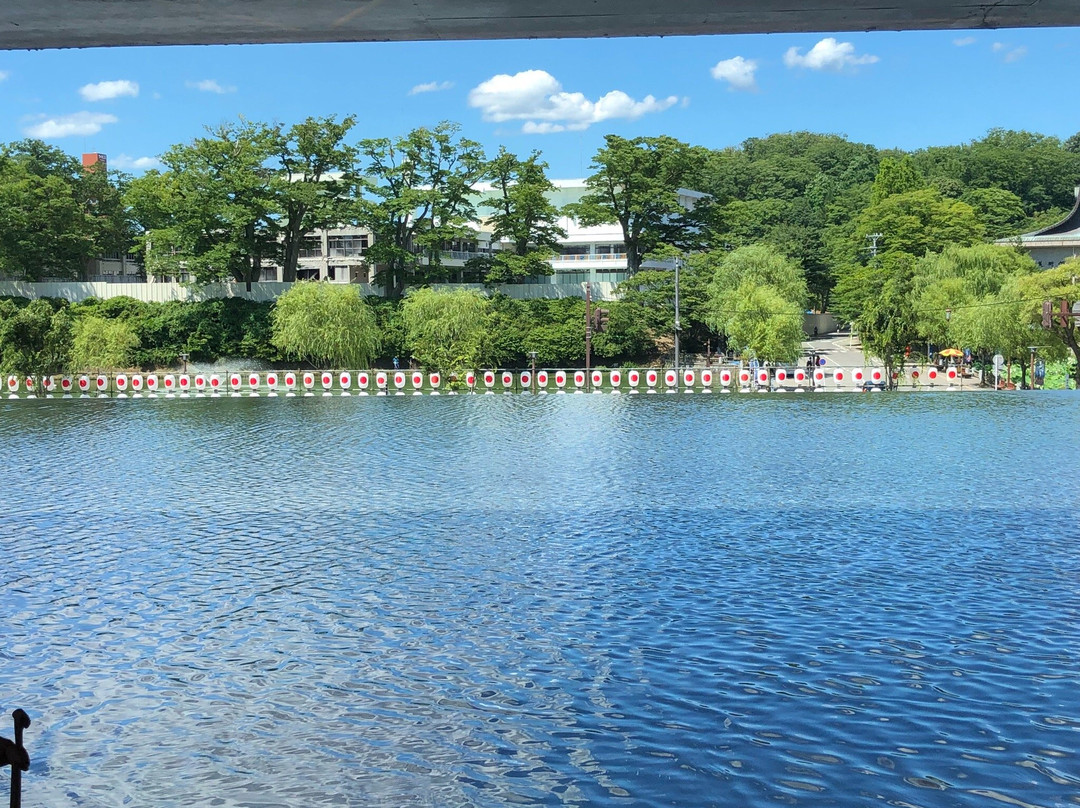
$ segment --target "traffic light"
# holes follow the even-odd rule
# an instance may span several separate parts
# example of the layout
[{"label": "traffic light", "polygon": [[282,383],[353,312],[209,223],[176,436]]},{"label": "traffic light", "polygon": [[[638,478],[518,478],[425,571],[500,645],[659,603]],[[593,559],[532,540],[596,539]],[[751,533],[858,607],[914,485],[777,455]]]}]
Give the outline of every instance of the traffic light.
[{"label": "traffic light", "polygon": [[592,328],[595,333],[599,333],[605,331],[608,325],[609,317],[609,310],[598,308],[592,312]]}]

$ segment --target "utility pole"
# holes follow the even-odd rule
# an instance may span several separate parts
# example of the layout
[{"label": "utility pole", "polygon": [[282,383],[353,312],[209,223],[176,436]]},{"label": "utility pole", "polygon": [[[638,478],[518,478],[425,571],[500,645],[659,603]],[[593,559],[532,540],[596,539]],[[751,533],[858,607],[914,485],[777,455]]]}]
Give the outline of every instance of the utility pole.
[{"label": "utility pole", "polygon": [[591,392],[591,348],[592,326],[591,293],[591,283],[586,281],[586,314],[585,331],[586,353],[585,366],[586,390]]},{"label": "utility pole", "polygon": [[674,307],[675,316],[674,323],[674,365],[676,377],[676,388],[678,388],[680,381],[680,336],[679,338],[681,328],[679,306],[679,272],[682,259],[678,257],[675,260],[675,284]]},{"label": "utility pole", "polygon": [[870,254],[872,258],[877,258],[877,248],[878,240],[883,237],[883,233],[873,233],[866,236],[867,239],[871,240]]}]

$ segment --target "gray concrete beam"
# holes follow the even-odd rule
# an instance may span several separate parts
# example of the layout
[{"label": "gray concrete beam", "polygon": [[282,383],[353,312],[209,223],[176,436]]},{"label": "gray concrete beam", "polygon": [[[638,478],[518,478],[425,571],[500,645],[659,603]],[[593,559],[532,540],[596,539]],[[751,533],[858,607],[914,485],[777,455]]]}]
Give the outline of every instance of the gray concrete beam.
[{"label": "gray concrete beam", "polygon": [[4,0],[0,5],[0,50],[133,45],[556,38],[664,35],[1072,26],[1080,24],[1080,4],[1074,0],[796,0],[676,0],[666,3],[648,0],[358,0]]}]

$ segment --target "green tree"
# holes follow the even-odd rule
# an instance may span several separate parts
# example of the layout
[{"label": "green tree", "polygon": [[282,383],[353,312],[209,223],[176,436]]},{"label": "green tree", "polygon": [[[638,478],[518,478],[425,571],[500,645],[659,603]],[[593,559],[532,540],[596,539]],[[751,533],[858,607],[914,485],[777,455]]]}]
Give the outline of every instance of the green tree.
[{"label": "green tree", "polygon": [[9,277],[34,281],[49,277],[70,280],[83,278],[89,260],[103,253],[127,250],[132,237],[131,228],[121,201],[121,183],[118,177],[93,168],[86,169],[62,151],[36,140],[25,140],[0,148],[0,271]]},{"label": "green tree", "polygon": [[999,188],[977,188],[968,191],[961,196],[961,200],[972,207],[985,228],[986,236],[992,240],[1020,233],[1027,218],[1021,199],[1010,191]]},{"label": "green tree", "polygon": [[748,349],[760,360],[774,362],[791,362],[799,357],[803,338],[802,319],[807,292],[805,281],[799,267],[774,248],[763,244],[738,249],[730,253],[715,252],[691,257],[691,263],[701,262],[705,267],[713,267],[713,277],[708,289],[706,322],[726,337],[730,347],[738,351]]},{"label": "green tree", "polygon": [[380,269],[375,277],[393,299],[400,298],[407,286],[448,280],[449,273],[442,265],[441,254],[453,240],[473,240],[476,234],[469,226],[475,217],[473,185],[482,174],[484,161],[479,143],[458,137],[459,125],[444,121],[433,129],[419,128],[400,138],[383,138],[363,140],[358,149],[367,162],[365,170],[372,183],[366,190],[366,200],[358,209],[358,221],[372,230],[375,239],[367,253]]},{"label": "green tree", "polygon": [[187,272],[198,284],[230,279],[249,284],[260,279],[263,265],[280,259],[279,224],[280,205],[274,189],[274,172],[266,165],[275,148],[276,132],[265,124],[242,121],[236,124],[223,124],[189,144],[172,146],[161,158],[167,170],[163,172],[151,171],[133,182],[127,199],[143,229],[141,239],[148,273],[157,276],[179,276]]},{"label": "green tree", "polygon": [[310,117],[286,130],[280,124],[272,128],[272,151],[278,165],[273,187],[281,214],[281,249],[282,281],[295,282],[299,254],[305,238],[315,229],[328,227],[347,221],[349,203],[356,196],[358,179],[355,175],[356,149],[343,142],[357,122],[355,116],[347,116],[339,123],[335,117],[319,118]]},{"label": "green tree", "polygon": [[1042,331],[1043,336],[1051,341],[1050,349],[1052,353],[1055,342],[1072,353],[1077,364],[1075,372],[1076,385],[1080,389],[1080,324],[1074,316],[1063,317],[1058,314],[1060,302],[1065,301],[1067,311],[1071,312],[1073,306],[1080,301],[1080,260],[1072,259],[1054,268],[1022,277],[1017,280],[1016,288],[1023,303],[1021,311],[1022,322],[1026,325],[1042,327],[1042,305],[1045,300],[1050,302],[1054,312],[1049,329]]},{"label": "green tree", "polygon": [[905,155],[899,159],[887,156],[881,159],[872,187],[870,199],[871,204],[878,204],[891,195],[903,194],[923,188],[925,184],[916,169],[910,156]]},{"label": "green tree", "polygon": [[840,275],[832,297],[834,311],[857,327],[864,354],[880,358],[884,362],[890,378],[893,370],[903,366],[906,348],[918,338],[917,322],[913,302],[912,288],[915,269],[915,258],[909,254],[900,252],[888,252],[876,258],[871,265],[853,265],[846,267]]},{"label": "green tree", "polygon": [[360,295],[357,287],[350,285],[300,281],[278,298],[272,312],[272,342],[284,353],[322,367],[353,368],[367,367],[379,352],[380,336],[374,313]]},{"label": "green tree", "polygon": [[20,309],[10,305],[0,307],[0,372],[33,379],[35,389],[40,390],[45,377],[59,374],[69,369],[72,344],[72,321],[66,306],[55,309],[47,299],[36,299]]},{"label": "green tree", "polygon": [[525,161],[501,147],[499,153],[488,165],[484,177],[492,183],[494,195],[480,204],[493,212],[487,220],[492,229],[492,242],[508,241],[511,249],[495,251],[490,258],[470,259],[470,267],[480,270],[483,282],[488,284],[521,282],[526,277],[549,275],[554,271],[548,260],[558,248],[566,233],[557,223],[561,211],[548,200],[548,194],[556,189],[545,173],[548,165],[542,161],[538,152],[534,152]]},{"label": "green tree", "polygon": [[970,245],[982,240],[985,230],[971,206],[959,201],[942,198],[939,192],[933,189],[924,189],[890,195],[866,208],[858,218],[851,247],[852,255],[867,258],[871,235],[879,234],[878,249],[883,252],[901,252],[916,256],[939,251],[952,244]]},{"label": "green tree", "polygon": [[492,305],[486,296],[472,290],[436,291],[430,288],[419,288],[410,292],[402,303],[402,317],[405,329],[405,344],[414,359],[426,368],[440,370],[446,373],[459,372],[475,368],[479,362],[488,336],[488,320]]},{"label": "green tree", "polygon": [[591,165],[594,172],[586,181],[588,192],[576,203],[567,207],[567,212],[585,226],[616,223],[620,225],[627,254],[628,271],[632,274],[638,271],[645,256],[665,244],[683,246],[694,233],[678,193],[692,169],[692,151],[687,145],[671,137],[640,137],[630,140],[614,135],[606,135],[604,147],[597,152]]},{"label": "green tree", "polygon": [[130,323],[120,319],[110,319],[90,315],[79,318],[74,322],[71,355],[71,367],[81,371],[111,370],[131,367],[134,351],[140,347],[141,341]]}]

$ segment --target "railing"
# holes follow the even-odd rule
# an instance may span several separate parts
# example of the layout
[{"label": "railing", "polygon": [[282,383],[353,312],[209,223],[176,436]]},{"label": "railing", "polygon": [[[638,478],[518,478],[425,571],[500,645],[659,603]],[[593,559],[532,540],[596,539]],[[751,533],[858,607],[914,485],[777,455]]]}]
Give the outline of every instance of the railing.
[{"label": "railing", "polygon": [[606,254],[566,254],[558,255],[552,258],[552,262],[591,262],[614,261],[625,261],[627,257],[627,253],[610,253]]}]

